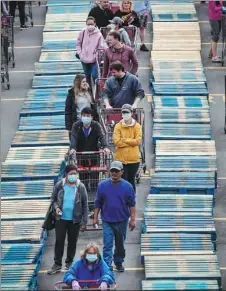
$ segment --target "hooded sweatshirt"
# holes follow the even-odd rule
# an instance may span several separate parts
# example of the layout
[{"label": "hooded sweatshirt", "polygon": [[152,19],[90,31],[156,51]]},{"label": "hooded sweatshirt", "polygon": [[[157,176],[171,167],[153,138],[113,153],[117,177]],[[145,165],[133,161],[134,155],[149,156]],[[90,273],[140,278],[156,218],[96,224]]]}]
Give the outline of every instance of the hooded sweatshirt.
[{"label": "hooded sweatshirt", "polygon": [[104,63],[103,74],[103,78],[107,78],[109,74],[109,68],[111,63],[115,61],[120,61],[124,66],[126,71],[131,73],[134,74],[137,72],[138,68],[138,60],[136,55],[131,47],[124,45],[119,49],[115,49],[114,47],[109,47],[105,52]]},{"label": "hooded sweatshirt", "polygon": [[88,64],[89,63],[94,63],[95,61],[95,54],[97,49],[105,48],[104,47],[104,40],[102,35],[99,29],[95,27],[95,31],[89,32],[87,28],[81,31],[78,37],[76,49],[81,61]]}]

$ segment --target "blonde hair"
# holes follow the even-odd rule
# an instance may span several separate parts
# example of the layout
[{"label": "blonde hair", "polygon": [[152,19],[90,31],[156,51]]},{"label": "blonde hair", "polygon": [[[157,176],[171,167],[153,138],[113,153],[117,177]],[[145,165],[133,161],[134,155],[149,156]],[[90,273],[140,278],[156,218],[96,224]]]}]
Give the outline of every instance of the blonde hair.
[{"label": "blonde hair", "polygon": [[130,12],[132,12],[133,8],[133,1],[131,0],[122,0],[120,6],[120,11],[123,12],[123,6],[124,2],[130,2]]},{"label": "blonde hair", "polygon": [[[77,101],[79,93],[81,89],[81,86],[82,80],[86,78],[87,77],[83,74],[77,74],[75,77],[73,84],[74,82],[74,99],[76,105],[77,103]],[[90,103],[92,104],[92,100],[90,95],[88,91],[86,91],[84,92]]]},{"label": "blonde hair", "polygon": [[98,245],[94,242],[91,242],[87,244],[84,250],[84,251],[81,252],[81,259],[84,260],[86,259],[86,255],[91,248],[93,248],[98,257],[99,260],[101,256],[100,253],[100,249]]}]

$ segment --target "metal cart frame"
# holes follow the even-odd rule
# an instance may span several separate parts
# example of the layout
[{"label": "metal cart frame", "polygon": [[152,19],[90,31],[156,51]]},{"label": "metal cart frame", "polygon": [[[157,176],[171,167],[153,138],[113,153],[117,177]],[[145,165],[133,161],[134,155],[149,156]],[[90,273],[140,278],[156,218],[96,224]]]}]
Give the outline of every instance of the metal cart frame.
[{"label": "metal cart frame", "polygon": [[[54,290],[58,291],[63,290],[69,290],[73,291],[72,290],[71,286],[67,285],[62,281],[57,281],[59,282],[56,282],[54,286]],[[98,282],[98,280],[79,280],[78,283],[82,283],[85,284],[83,283],[92,284],[90,283],[97,284]],[[96,291],[100,290],[99,288],[95,287],[90,287],[85,288],[80,289],[83,290],[81,289],[87,290],[96,290]],[[107,289],[108,290],[115,290],[117,286],[118,285],[114,284]]]},{"label": "metal cart frame", "polygon": [[6,16],[2,16],[1,20],[2,26],[2,33],[3,35],[7,35],[8,39],[8,61],[11,62],[12,60],[12,65],[13,69],[15,66],[15,62],[14,45],[14,27],[13,16],[5,15]]},{"label": "metal cart frame", "polygon": [[[26,1],[27,6],[26,4],[25,7],[25,22],[28,22],[29,17],[30,19],[30,23],[32,28],[34,24],[33,19],[32,5],[32,1]],[[27,12],[26,10],[27,7]]]},{"label": "metal cart frame", "polygon": [[226,53],[226,14],[223,14],[222,21],[222,66],[224,66]]},{"label": "metal cart frame", "polygon": [[1,34],[1,83],[5,83],[6,80],[7,84],[7,88],[9,91],[10,87],[9,74],[8,64],[9,60],[8,51],[8,44],[9,46],[8,40],[8,36],[3,34]]}]

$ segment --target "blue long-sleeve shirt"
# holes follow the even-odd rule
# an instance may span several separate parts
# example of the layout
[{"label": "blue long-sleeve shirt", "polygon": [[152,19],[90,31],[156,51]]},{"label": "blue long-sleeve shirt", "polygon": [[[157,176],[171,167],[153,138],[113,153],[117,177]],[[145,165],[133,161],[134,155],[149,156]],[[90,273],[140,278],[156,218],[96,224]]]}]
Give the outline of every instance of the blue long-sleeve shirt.
[{"label": "blue long-sleeve shirt", "polygon": [[108,222],[119,222],[127,220],[130,216],[130,208],[135,206],[136,203],[135,198],[135,193],[131,184],[123,179],[117,183],[112,182],[109,178],[106,180],[101,182],[98,186],[96,198],[95,203],[95,208],[101,209],[101,217],[103,221]]},{"label": "blue long-sleeve shirt", "polygon": [[[85,260],[80,259],[75,262],[71,267],[68,272],[65,273],[63,280],[67,285],[71,285],[73,280],[79,281],[86,280],[98,280],[97,287],[103,282],[107,282],[108,286],[115,284],[114,272],[110,271],[110,270],[108,266],[102,258],[101,258],[97,261],[98,262],[93,264],[93,268],[89,269]],[[82,289],[83,288],[87,286],[88,287],[95,285],[96,284],[90,283],[79,283]]]}]

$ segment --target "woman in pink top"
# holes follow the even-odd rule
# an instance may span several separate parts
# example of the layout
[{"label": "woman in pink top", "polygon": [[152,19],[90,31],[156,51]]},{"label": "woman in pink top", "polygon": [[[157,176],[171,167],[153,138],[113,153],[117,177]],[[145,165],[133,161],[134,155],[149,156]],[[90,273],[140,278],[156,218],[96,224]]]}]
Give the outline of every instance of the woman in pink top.
[{"label": "woman in pink top", "polygon": [[220,57],[216,55],[217,51],[217,44],[219,40],[221,29],[222,10],[223,4],[222,5],[222,0],[218,1],[209,1],[208,5],[209,15],[209,20],[211,28],[211,32],[212,38],[211,47],[210,51],[209,56],[212,60],[212,62],[221,62],[221,61]]},{"label": "woman in pink top", "polygon": [[87,19],[86,23],[87,27],[81,31],[78,37],[77,41],[77,45],[76,47],[77,51],[76,55],[81,61],[83,68],[87,80],[91,85],[91,77],[94,81],[97,79],[98,75],[96,60],[95,56],[96,54],[97,49],[100,49],[104,47],[104,40],[102,34],[98,28],[96,26],[96,19],[90,16]]}]

